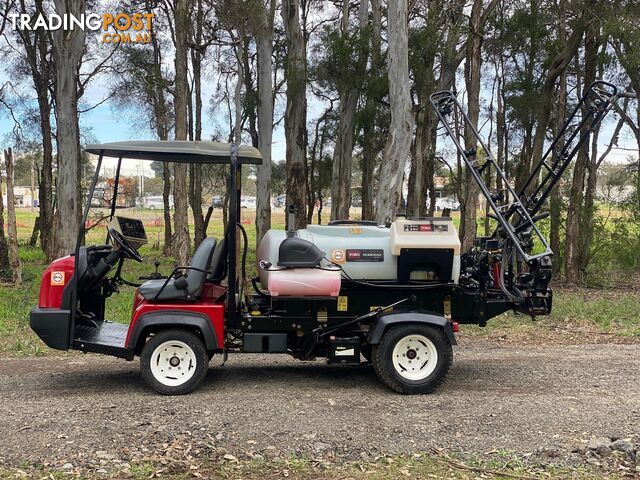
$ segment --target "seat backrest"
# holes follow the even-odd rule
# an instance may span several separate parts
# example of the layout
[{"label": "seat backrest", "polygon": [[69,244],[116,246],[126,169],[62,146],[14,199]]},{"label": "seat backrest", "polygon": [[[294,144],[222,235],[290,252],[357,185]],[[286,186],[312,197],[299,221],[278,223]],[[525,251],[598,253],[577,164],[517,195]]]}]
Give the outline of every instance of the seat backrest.
[{"label": "seat backrest", "polygon": [[210,237],[204,239],[197,249],[192,258],[190,266],[203,271],[193,270],[187,270],[186,274],[187,286],[187,292],[192,297],[196,297],[199,295],[206,278],[210,262],[217,243],[215,238]]},{"label": "seat backrest", "polygon": [[213,283],[220,282],[226,276],[227,260],[226,236],[217,244],[210,261],[208,271],[207,281]]}]

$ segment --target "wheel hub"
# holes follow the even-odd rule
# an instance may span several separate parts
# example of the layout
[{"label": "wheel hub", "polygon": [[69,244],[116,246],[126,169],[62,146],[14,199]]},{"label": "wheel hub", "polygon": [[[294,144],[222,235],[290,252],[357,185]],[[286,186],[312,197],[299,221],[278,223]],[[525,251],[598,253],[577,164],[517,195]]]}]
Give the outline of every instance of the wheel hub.
[{"label": "wheel hub", "polygon": [[151,355],[151,361],[150,366],[153,376],[163,385],[175,387],[183,384],[191,379],[195,373],[197,360],[195,353],[189,345],[181,341],[167,341],[158,346]]},{"label": "wheel hub", "polygon": [[416,381],[420,381],[425,379],[435,371],[438,360],[438,353],[434,344],[429,338],[423,335],[415,334],[411,334],[400,339],[395,345],[392,354],[392,360],[394,368],[398,375],[407,380]]}]

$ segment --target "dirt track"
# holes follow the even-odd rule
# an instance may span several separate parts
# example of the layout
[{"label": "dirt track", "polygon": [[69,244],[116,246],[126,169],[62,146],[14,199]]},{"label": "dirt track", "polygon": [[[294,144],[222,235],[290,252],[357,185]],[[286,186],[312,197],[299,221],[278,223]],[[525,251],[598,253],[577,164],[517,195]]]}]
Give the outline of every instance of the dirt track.
[{"label": "dirt track", "polygon": [[577,460],[573,451],[593,437],[632,437],[640,435],[640,345],[506,346],[463,337],[455,351],[454,366],[446,383],[433,395],[408,397],[394,394],[381,385],[370,367],[336,367],[296,361],[284,356],[236,355],[221,369],[214,360],[202,388],[190,395],[178,398],[159,397],[144,387],[136,363],[95,356],[0,359],[0,463],[9,466],[35,462],[95,466],[144,458],[164,450],[176,439],[199,450],[258,458],[284,456],[294,453],[337,460],[372,458],[379,454],[415,452],[437,447],[465,455],[505,450],[565,464]]}]

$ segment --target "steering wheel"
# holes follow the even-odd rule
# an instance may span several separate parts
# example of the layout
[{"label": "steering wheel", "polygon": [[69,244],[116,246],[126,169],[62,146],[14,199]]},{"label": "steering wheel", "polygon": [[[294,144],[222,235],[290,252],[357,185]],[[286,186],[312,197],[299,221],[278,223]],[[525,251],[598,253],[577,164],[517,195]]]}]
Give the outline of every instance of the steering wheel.
[{"label": "steering wheel", "polygon": [[129,258],[136,261],[140,263],[143,262],[143,258],[141,256],[138,252],[124,236],[118,231],[113,228],[109,228],[108,232],[112,240],[117,247],[124,252],[126,258]]}]

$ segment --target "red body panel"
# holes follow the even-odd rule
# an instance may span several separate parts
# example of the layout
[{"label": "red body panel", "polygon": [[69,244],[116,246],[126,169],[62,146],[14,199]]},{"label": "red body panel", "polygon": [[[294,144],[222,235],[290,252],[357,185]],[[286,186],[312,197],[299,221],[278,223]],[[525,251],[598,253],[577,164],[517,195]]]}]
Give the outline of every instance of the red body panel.
[{"label": "red body panel", "polygon": [[63,293],[65,287],[71,279],[74,273],[75,257],[70,256],[66,256],[55,260],[47,267],[42,276],[40,289],[38,306],[41,308],[61,308]]},{"label": "red body panel", "polygon": [[206,284],[203,289],[198,302],[161,302],[153,303],[146,300],[136,291],[131,321],[127,335],[125,345],[129,346],[131,336],[137,322],[144,314],[152,312],[170,310],[178,310],[203,314],[208,317],[213,327],[219,343],[219,348],[222,348],[224,344],[224,328],[225,308],[224,301],[221,299],[226,292],[226,288],[218,285]]}]

